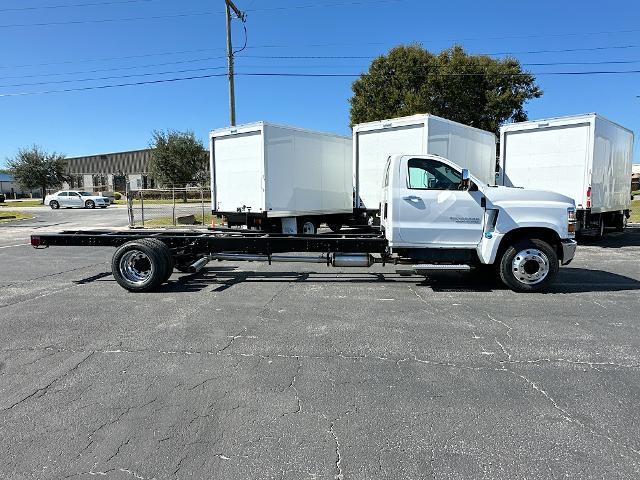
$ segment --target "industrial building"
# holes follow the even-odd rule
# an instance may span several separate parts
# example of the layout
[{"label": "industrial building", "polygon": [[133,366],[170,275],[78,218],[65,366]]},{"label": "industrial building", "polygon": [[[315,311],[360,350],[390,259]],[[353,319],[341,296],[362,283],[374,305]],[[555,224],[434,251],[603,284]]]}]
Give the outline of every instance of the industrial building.
[{"label": "industrial building", "polygon": [[69,181],[63,184],[64,189],[80,189],[98,191],[107,191],[124,193],[127,189],[134,190],[142,188],[155,188],[155,182],[149,173],[149,165],[152,149],[139,150],[66,158]]},{"label": "industrial building", "polygon": [[10,173],[0,172],[0,194],[3,194],[6,198],[11,199],[28,198],[30,197],[41,198],[41,191],[38,189],[33,189],[31,190],[22,188],[15,178]]}]

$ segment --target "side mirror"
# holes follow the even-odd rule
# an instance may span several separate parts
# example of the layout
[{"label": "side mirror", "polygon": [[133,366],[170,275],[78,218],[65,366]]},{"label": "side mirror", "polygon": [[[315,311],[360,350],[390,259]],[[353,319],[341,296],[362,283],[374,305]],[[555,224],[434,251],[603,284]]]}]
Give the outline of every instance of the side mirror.
[{"label": "side mirror", "polygon": [[462,169],[462,180],[461,184],[462,190],[466,191],[469,190],[471,183],[470,175],[469,170],[465,168],[466,169]]}]

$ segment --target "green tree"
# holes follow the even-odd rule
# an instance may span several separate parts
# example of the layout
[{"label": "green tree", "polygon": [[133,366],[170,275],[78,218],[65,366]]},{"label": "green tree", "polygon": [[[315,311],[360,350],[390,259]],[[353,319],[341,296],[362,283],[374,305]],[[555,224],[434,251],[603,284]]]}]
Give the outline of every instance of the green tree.
[{"label": "green tree", "polygon": [[[150,163],[150,170],[155,179],[161,184],[179,187],[184,187],[193,183],[205,183],[208,178],[208,155],[201,141],[196,138],[193,132],[181,132],[171,130],[167,131],[154,131],[151,144],[152,152]],[[187,201],[186,190],[184,196],[184,201]]]},{"label": "green tree", "polygon": [[533,75],[523,70],[515,58],[495,59],[486,55],[469,55],[459,46],[444,50],[438,54],[433,54],[416,44],[396,46],[387,54],[374,59],[368,71],[353,83],[350,116],[351,125],[359,123],[422,113],[429,113],[481,129],[498,133],[500,125],[509,121],[523,121],[528,118],[524,108],[525,101],[542,96]]},{"label": "green tree", "polygon": [[57,153],[47,153],[38,146],[35,145],[31,147],[19,150],[18,154],[13,158],[8,160],[9,171],[15,178],[22,188],[30,190],[40,188],[42,192],[42,200],[43,204],[47,189],[58,187],[67,180],[65,156]]}]

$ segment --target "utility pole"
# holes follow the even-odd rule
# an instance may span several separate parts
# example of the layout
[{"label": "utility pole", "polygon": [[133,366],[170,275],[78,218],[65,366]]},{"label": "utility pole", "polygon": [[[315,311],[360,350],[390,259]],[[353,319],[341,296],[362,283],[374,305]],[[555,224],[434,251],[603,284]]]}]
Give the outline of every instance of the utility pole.
[{"label": "utility pole", "polygon": [[243,21],[245,20],[245,14],[235,6],[232,0],[225,0],[226,14],[226,27],[227,45],[228,67],[229,97],[230,123],[231,127],[236,125],[235,107],[234,72],[234,54],[232,44],[231,19],[231,9],[239,19]]}]

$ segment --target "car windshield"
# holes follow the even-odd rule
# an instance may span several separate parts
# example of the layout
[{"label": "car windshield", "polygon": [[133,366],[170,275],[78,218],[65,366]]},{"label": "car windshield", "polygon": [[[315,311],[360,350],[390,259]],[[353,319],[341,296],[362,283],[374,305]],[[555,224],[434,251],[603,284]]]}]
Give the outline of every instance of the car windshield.
[{"label": "car windshield", "polygon": [[79,191],[81,192],[76,192],[82,196],[93,196],[94,194],[89,192],[83,191]]}]

